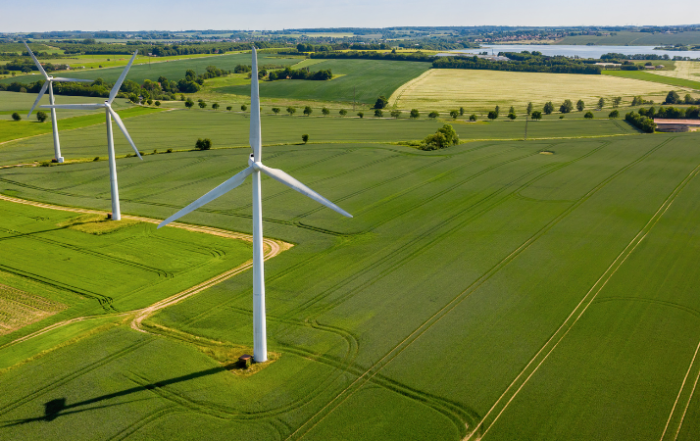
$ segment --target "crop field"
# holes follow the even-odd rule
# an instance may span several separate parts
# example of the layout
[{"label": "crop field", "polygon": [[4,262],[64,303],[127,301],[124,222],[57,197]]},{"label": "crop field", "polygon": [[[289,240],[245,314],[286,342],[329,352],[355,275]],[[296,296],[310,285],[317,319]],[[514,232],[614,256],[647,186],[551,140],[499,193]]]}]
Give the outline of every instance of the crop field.
[{"label": "crop field", "polygon": [[[192,58],[154,63],[132,66],[129,72],[128,78],[141,84],[146,79],[157,80],[160,76],[164,76],[170,80],[178,80],[184,78],[186,70],[191,69],[203,74],[207,66],[213,65],[220,69],[233,70],[235,66],[241,64],[250,65],[250,54],[230,54],[228,55],[214,55],[206,57]],[[70,72],[70,77],[82,79],[93,79],[102,78],[105,82],[114,83],[122,72],[124,67],[118,67],[99,69],[74,70]],[[297,63],[299,59],[260,54],[259,65],[291,65]],[[23,76],[10,77],[0,80],[0,82],[9,83],[16,81],[22,83],[35,82],[41,78],[37,75],[21,75]],[[120,56],[128,61],[128,57]]]},{"label": "crop field", "polygon": [[[104,215],[72,213],[28,206],[0,200],[0,309],[0,336],[9,332],[26,332],[50,325],[53,321],[69,319],[76,316],[121,312],[144,307],[241,264],[250,258],[250,246],[247,242],[176,229],[155,233],[155,225],[129,219],[119,224],[107,222]],[[59,312],[56,316],[46,321],[45,319]],[[7,342],[0,337],[0,344]]]},{"label": "crop field", "polygon": [[700,83],[700,62],[694,61],[674,61],[674,69],[670,70],[664,70],[654,71],[655,74],[670,77],[696,81]]},{"label": "crop field", "polygon": [[611,98],[615,96],[629,97],[639,95],[660,98],[668,92],[669,86],[620,78],[612,76],[489,71],[485,70],[449,69],[431,69],[419,77],[404,84],[394,92],[390,99],[390,105],[396,104],[400,108],[438,109],[443,110],[461,106],[472,108],[492,110],[497,104],[502,107],[511,105],[524,109],[530,101],[540,108],[546,101],[553,101],[557,106],[567,98],[575,102],[582,98],[591,107],[600,97]]},{"label": "crop field", "polygon": [[[476,141],[429,153],[381,141],[265,146],[262,154],[267,165],[285,170],[356,216],[345,219],[274,181],[263,177],[264,235],[296,244],[266,264],[268,341],[274,360],[247,374],[230,363],[252,344],[251,273],[244,271],[145,319],[140,333],[113,315],[94,322],[79,322],[0,348],[0,437],[13,440],[56,439],[231,439],[241,435],[260,440],[478,440],[693,440],[700,429],[700,399],[694,387],[700,377],[700,301],[697,297],[700,207],[700,134],[628,134],[624,136],[520,141]],[[113,305],[125,309],[150,303],[163,294],[136,295],[143,276],[121,277],[120,272],[139,273],[144,265],[167,271],[196,265],[166,259],[178,251],[152,246],[179,232],[138,224],[97,236],[62,225],[74,225],[79,215],[1,202],[3,228],[19,231],[12,240],[0,240],[4,265],[26,266],[34,257],[21,247],[36,241],[42,254],[55,242],[73,243],[86,250],[140,263],[122,270],[104,264],[81,282],[85,291],[118,279]],[[164,219],[245,166],[249,149],[224,149],[118,160],[123,212]],[[97,209],[109,206],[105,163],[81,163],[57,166],[0,169],[0,193],[34,201]],[[250,181],[181,221],[250,233],[250,186]],[[0,284],[69,306],[70,295],[50,297],[46,284],[11,273]],[[87,255],[63,248],[41,276],[69,280],[70,263],[61,256],[88,260]],[[16,332],[0,336],[0,343],[14,341]],[[490,130],[505,129],[508,123],[495,122]],[[594,121],[550,121],[575,125]],[[57,320],[70,307],[44,320]],[[140,239],[123,241],[129,231]],[[263,140],[272,125],[263,123]],[[6,258],[6,245],[17,259]]]},{"label": "crop field", "polygon": [[[308,67],[312,70],[320,70],[331,69],[335,78],[328,81],[290,80],[280,80],[272,82],[264,81],[260,83],[260,97],[267,98],[303,99],[307,100],[353,102],[353,94],[358,103],[374,103],[379,95],[389,96],[404,83],[422,74],[431,67],[431,63],[396,61],[364,60],[313,60],[313,65]],[[249,84],[218,88],[217,92],[250,96]]]},{"label": "crop field", "polygon": [[[452,123],[462,140],[503,139],[521,139],[525,132],[525,118],[510,121],[503,117],[495,122],[489,122],[482,113],[477,124],[466,121],[468,113],[456,121],[444,117],[434,120],[426,117],[426,111],[418,120],[410,120],[405,113],[397,120],[390,118],[356,117],[322,116],[318,107],[312,117],[274,115],[267,106],[263,111],[262,124],[264,133],[262,142],[266,145],[287,145],[297,149],[303,134],[308,134],[310,144],[327,143],[349,144],[366,143],[382,143],[421,140],[447,122]],[[125,123],[138,148],[143,152],[165,154],[167,150],[192,150],[198,138],[211,138],[214,148],[248,147],[249,117],[241,113],[205,110],[179,110],[166,111],[136,107],[120,111],[123,116],[132,115]],[[596,112],[596,117],[593,121],[583,120],[581,113],[569,114],[565,120],[559,120],[557,114],[546,117],[541,121],[528,123],[529,138],[579,137],[633,134],[637,131],[624,122],[607,119],[608,111]],[[92,115],[64,120],[60,123],[62,153],[67,160],[107,158],[104,115]],[[17,128],[18,133],[8,132],[6,137],[22,137],[24,128],[21,124],[43,130],[43,135],[20,139],[0,145],[0,166],[48,160],[53,156],[53,141],[50,124],[46,123],[6,121],[8,128]],[[122,156],[134,152],[118,130],[115,134],[115,151]],[[73,130],[73,123],[88,126]]]},{"label": "crop field", "polygon": [[675,71],[661,71],[657,73],[653,73],[641,71],[615,71],[608,70],[603,71],[603,75],[631,79],[641,80],[674,86],[687,89],[695,89],[696,91],[700,91],[700,78],[692,79],[685,78],[685,76],[672,76],[667,74]]}]

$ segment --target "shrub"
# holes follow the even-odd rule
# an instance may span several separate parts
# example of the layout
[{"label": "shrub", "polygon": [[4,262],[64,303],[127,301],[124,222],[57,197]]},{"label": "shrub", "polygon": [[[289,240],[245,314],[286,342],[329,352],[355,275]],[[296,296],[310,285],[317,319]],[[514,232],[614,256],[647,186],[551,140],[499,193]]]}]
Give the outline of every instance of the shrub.
[{"label": "shrub", "polygon": [[470,114],[469,121],[475,122],[473,121],[477,121],[477,116],[476,114],[472,114],[471,116]]},{"label": "shrub", "polygon": [[425,138],[419,148],[419,149],[428,151],[442,149],[459,143],[459,138],[453,127],[448,124],[444,124],[436,133]]},{"label": "shrub", "polygon": [[153,152],[153,154],[157,154],[158,153],[157,149],[154,149]]},{"label": "shrub", "polygon": [[14,112],[12,115],[13,120],[16,121],[20,121],[21,119],[21,117],[18,112]]},{"label": "shrub", "polygon": [[243,104],[242,104],[240,108],[241,110],[241,111],[245,112],[247,109],[247,105]]},{"label": "shrub", "polygon": [[339,112],[339,114],[342,116],[340,117],[345,117],[347,114],[347,110],[343,109],[342,108]]},{"label": "shrub", "polygon": [[100,158],[101,157],[97,156],[93,159],[93,162],[96,162],[100,160]]},{"label": "shrub", "polygon": [[313,109],[309,106],[305,106],[304,110],[303,111],[304,115],[309,116],[310,116],[313,111]]},{"label": "shrub", "polygon": [[432,119],[437,119],[435,118],[439,117],[439,113],[436,111],[431,111],[428,116]]},{"label": "shrub", "polygon": [[166,150],[166,153],[171,153],[174,151],[172,150],[174,149],[170,148]]},{"label": "shrub", "polygon": [[648,133],[653,133],[656,127],[656,125],[652,119],[634,112],[628,112],[625,117],[625,121],[637,128],[643,132]]},{"label": "shrub", "polygon": [[593,113],[590,111],[589,111],[584,114],[584,118],[589,119],[593,119],[594,117]]},{"label": "shrub", "polygon": [[360,112],[356,115],[361,119],[364,117],[364,113],[362,112]]},{"label": "shrub", "polygon": [[149,98],[146,102],[147,102],[148,105],[151,105],[153,102],[153,100]]},{"label": "shrub", "polygon": [[390,112],[390,115],[396,119],[398,119],[400,116],[402,112],[401,110],[395,109]]},{"label": "shrub", "polygon": [[45,122],[48,117],[48,116],[45,112],[41,111],[38,111],[36,117],[37,115],[37,120],[41,123]]},{"label": "shrub", "polygon": [[517,117],[518,116],[514,113],[510,113],[506,116],[511,120],[515,120]]},{"label": "shrub", "polygon": [[487,115],[487,116],[490,120],[494,120],[498,118],[498,114],[494,111],[489,111]]},{"label": "shrub", "polygon": [[619,117],[619,111],[617,110],[612,110],[614,111],[610,112],[609,117],[610,119],[614,119]]},{"label": "shrub", "polygon": [[213,105],[212,103],[212,107],[215,111],[216,110],[220,107],[218,103],[214,103]]},{"label": "shrub", "polygon": [[286,110],[289,114],[291,117],[296,112],[296,108],[289,106]]},{"label": "shrub", "polygon": [[375,117],[383,117],[383,111],[380,109],[375,109],[374,114]]},{"label": "shrub", "polygon": [[328,108],[324,107],[322,109],[322,113],[325,117],[326,116],[330,114],[330,110]]},{"label": "shrub", "polygon": [[309,135],[307,134],[303,134],[302,136],[302,140],[305,145],[307,143],[309,139]]},{"label": "shrub", "polygon": [[419,111],[416,109],[412,109],[410,112],[410,118],[417,119],[420,115]]},{"label": "shrub", "polygon": [[533,111],[531,116],[533,120],[540,120],[542,117],[542,112],[540,111]]},{"label": "shrub", "polygon": [[188,98],[184,103],[186,107],[187,108],[189,109],[193,107],[194,103],[194,101],[190,98]]},{"label": "shrub", "polygon": [[453,110],[449,112],[450,115],[453,119],[454,120],[458,119],[457,118],[460,114],[458,110]]},{"label": "shrub", "polygon": [[207,104],[203,101],[201,101],[198,103],[199,107],[203,109],[207,107]]},{"label": "shrub", "polygon": [[573,103],[568,99],[564,101],[560,107],[560,112],[564,114],[569,113],[573,110]]},{"label": "shrub", "polygon": [[234,108],[231,106],[227,106],[226,109],[228,111],[230,111]]},{"label": "shrub", "polygon": [[211,149],[212,144],[211,140],[207,138],[203,139],[199,138],[201,139],[198,139],[194,147],[198,150],[207,150]]},{"label": "shrub", "polygon": [[159,101],[155,101],[155,104],[158,108],[161,104],[161,102]]}]

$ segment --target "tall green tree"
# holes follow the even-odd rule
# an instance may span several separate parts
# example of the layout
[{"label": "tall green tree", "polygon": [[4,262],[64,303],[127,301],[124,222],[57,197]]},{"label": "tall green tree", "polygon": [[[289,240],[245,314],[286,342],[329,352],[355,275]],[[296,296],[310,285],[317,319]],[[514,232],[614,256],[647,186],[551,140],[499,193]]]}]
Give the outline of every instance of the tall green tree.
[{"label": "tall green tree", "polygon": [[554,110],[554,106],[552,102],[550,101],[544,105],[543,110],[546,115],[548,115],[552,114]]},{"label": "tall green tree", "polygon": [[347,110],[343,109],[342,108],[339,112],[339,114],[342,116],[340,117],[345,117],[347,114]]},{"label": "tall green tree", "polygon": [[578,100],[577,104],[576,102],[576,107],[578,111],[583,111],[585,108],[585,104],[583,100]]},{"label": "tall green tree", "polygon": [[540,111],[533,111],[532,115],[531,116],[533,120],[540,120],[542,117],[542,112]]},{"label": "tall green tree", "polygon": [[459,111],[455,110],[451,110],[453,111],[450,111],[450,116],[454,119],[452,120],[456,120],[459,115]]},{"label": "tall green tree", "polygon": [[313,111],[313,109],[309,106],[305,106],[303,111],[304,115],[309,116],[310,116]]},{"label": "tall green tree", "polygon": [[383,109],[387,106],[388,102],[388,100],[384,97],[386,96],[380,96],[375,103],[374,108],[375,109]]},{"label": "tall green tree", "polygon": [[296,108],[290,106],[285,110],[290,114],[288,115],[293,116],[296,112]]},{"label": "tall green tree", "polygon": [[330,110],[328,108],[324,107],[322,109],[322,113],[325,117],[326,116],[330,114]]},{"label": "tall green tree", "polygon": [[37,115],[37,120],[41,123],[45,122],[48,117],[48,115],[43,111],[38,111],[36,117]]},{"label": "tall green tree", "polygon": [[573,110],[573,104],[571,100],[568,99],[564,101],[560,107],[560,112],[564,114],[569,113]]},{"label": "tall green tree", "polygon": [[606,102],[605,98],[601,97],[598,102],[598,108],[602,110],[605,105],[605,101]]},{"label": "tall green tree", "polygon": [[280,113],[281,109],[276,107],[274,107],[271,109],[274,114],[276,115]]},{"label": "tall green tree", "polygon": [[415,119],[419,117],[420,115],[418,109],[412,109],[410,112],[410,118]]},{"label": "tall green tree", "polygon": [[526,111],[527,111],[527,115],[530,116],[532,114],[534,107],[532,102],[529,102]]},{"label": "tall green tree", "polygon": [[396,119],[398,119],[400,116],[402,112],[402,111],[397,109],[393,109],[390,113],[390,115]]}]

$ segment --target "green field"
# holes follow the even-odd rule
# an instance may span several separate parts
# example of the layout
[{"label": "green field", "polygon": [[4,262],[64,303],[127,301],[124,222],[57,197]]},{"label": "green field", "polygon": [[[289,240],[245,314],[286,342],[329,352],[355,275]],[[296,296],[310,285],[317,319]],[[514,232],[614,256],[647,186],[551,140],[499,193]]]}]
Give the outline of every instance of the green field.
[{"label": "green field", "polygon": [[[185,77],[186,70],[191,69],[203,74],[207,66],[213,65],[221,69],[232,70],[239,64],[251,65],[250,54],[231,54],[224,55],[185,59],[177,61],[171,61],[148,64],[142,64],[131,67],[127,78],[141,84],[146,79],[157,80],[160,76],[164,76],[170,80],[176,81]],[[114,83],[122,73],[123,67],[117,67],[100,69],[76,70],[70,72],[70,77],[82,79],[93,79],[102,78],[105,82]],[[288,58],[261,54],[258,62],[261,67],[267,65],[293,65],[301,60],[297,58]],[[24,83],[35,82],[41,78],[37,75],[25,75],[21,76],[11,77],[0,80],[0,82],[6,83],[17,82]]]},{"label": "green field", "polygon": [[657,75],[657,74],[640,71],[615,71],[608,70],[603,71],[603,75],[634,79],[647,81],[693,89],[700,91],[700,82],[682,78],[677,78],[665,75]]},{"label": "green field", "polygon": [[[353,102],[353,95],[359,103],[374,103],[379,95],[388,97],[402,84],[420,75],[431,67],[430,63],[394,61],[360,60],[313,60],[313,65],[309,66],[312,71],[330,69],[337,78],[327,81],[291,80],[280,80],[272,82],[265,81],[260,83],[260,94],[262,98],[279,98],[305,100]],[[216,92],[250,96],[250,85],[237,85],[217,88]]]},{"label": "green field", "polygon": [[[0,396],[0,432],[6,439],[232,439],[243,433],[251,439],[440,440],[477,439],[598,440],[694,439],[700,427],[700,398],[691,392],[700,372],[700,359],[694,359],[700,337],[700,304],[697,297],[700,202],[698,134],[639,135],[627,130],[627,136],[529,141],[477,141],[430,153],[380,141],[433,121],[378,121],[374,141],[265,146],[265,164],[284,169],[356,216],[348,220],[269,179],[263,179],[264,234],[297,244],[266,264],[269,346],[277,358],[252,376],[231,368],[215,348],[252,345],[250,272],[233,277],[155,315],[144,325],[157,335],[139,333],[117,323],[101,323],[101,333],[79,323],[0,350],[8,365],[57,340],[72,343],[0,373],[3,392]],[[224,149],[118,160],[123,212],[159,218],[168,216],[245,166],[248,149]],[[105,163],[84,163],[60,166],[0,170],[0,193],[37,201],[104,209],[110,204]],[[249,183],[181,220],[238,231],[251,232]],[[2,206],[2,222],[33,238],[59,239],[46,220],[26,220],[55,216]],[[138,257],[153,266],[164,251],[136,242],[150,252]],[[263,140],[287,129],[263,119]],[[541,124],[567,124],[568,133],[590,120],[548,121]],[[281,121],[328,123],[321,118],[277,117]],[[174,233],[168,228],[147,234],[155,243]],[[325,135],[352,138],[361,126],[346,126],[342,135]],[[492,131],[507,130],[508,123],[483,124]],[[136,297],[125,295],[125,304],[136,306]],[[139,282],[127,278],[125,292]],[[232,124],[229,133],[248,132]],[[121,252],[115,245],[99,252]]]}]

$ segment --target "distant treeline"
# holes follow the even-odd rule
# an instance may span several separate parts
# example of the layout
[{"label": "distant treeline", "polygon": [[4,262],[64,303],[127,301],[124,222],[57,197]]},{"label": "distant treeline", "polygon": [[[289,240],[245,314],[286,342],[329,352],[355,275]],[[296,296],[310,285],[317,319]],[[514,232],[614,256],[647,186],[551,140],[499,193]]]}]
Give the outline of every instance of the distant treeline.
[{"label": "distant treeline", "polygon": [[619,53],[607,53],[601,56],[601,60],[609,61],[618,60],[652,60],[650,61],[659,60],[670,60],[670,58],[667,54],[663,55],[651,54],[641,54],[627,55]]},{"label": "distant treeline", "polygon": [[595,65],[595,60],[587,60],[573,59],[559,56],[555,57],[545,56],[538,52],[528,53],[530,52],[517,53],[507,52],[498,54],[507,57],[511,61],[494,61],[477,57],[444,57],[433,61],[433,68],[474,69],[531,72],[565,73],[588,74],[601,74],[601,68]]},{"label": "distant treeline", "polygon": [[420,61],[427,62],[435,60],[437,57],[418,52],[408,53],[393,52],[389,53],[371,52],[364,52],[351,51],[347,52],[320,52],[309,54],[310,58],[335,59],[363,59],[386,60],[415,61]]},{"label": "distant treeline", "polygon": [[332,78],[332,73],[330,69],[311,72],[308,68],[304,68],[296,70],[287,67],[282,70],[269,72],[269,80],[272,81],[286,79],[318,80],[328,80]]}]

